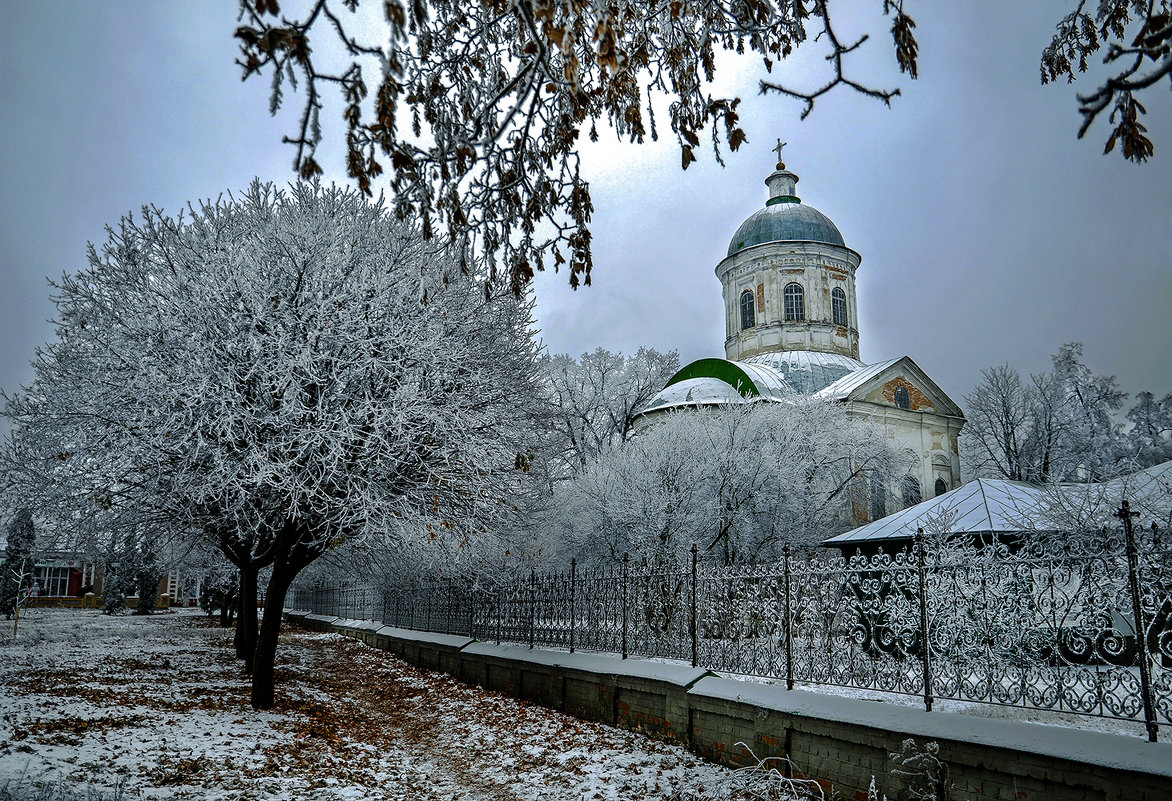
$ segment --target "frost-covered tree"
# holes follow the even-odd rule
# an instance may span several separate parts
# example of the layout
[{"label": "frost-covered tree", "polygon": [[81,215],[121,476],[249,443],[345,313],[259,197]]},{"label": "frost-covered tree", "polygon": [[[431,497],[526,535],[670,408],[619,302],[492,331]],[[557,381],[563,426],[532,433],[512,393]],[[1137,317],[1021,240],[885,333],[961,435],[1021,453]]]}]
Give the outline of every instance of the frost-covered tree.
[{"label": "frost-covered tree", "polygon": [[25,507],[16,512],[9,524],[6,532],[7,542],[0,574],[0,612],[10,619],[22,600],[22,593],[28,589],[31,583],[33,571],[33,551],[35,544],[35,529],[31,511]]},{"label": "frost-covered tree", "polygon": [[[458,241],[472,242],[501,269],[516,292],[547,265],[568,270],[572,286],[591,281],[591,188],[579,173],[579,143],[584,135],[597,139],[597,124],[610,125],[620,137],[638,143],[668,128],[679,143],[683,168],[695,160],[707,135],[719,161],[722,147],[735,152],[747,138],[739,123],[739,98],[711,94],[718,53],[751,51],[762,58],[767,71],[803,44],[818,42],[827,55],[827,74],[808,89],[767,77],[760,89],[802,99],[808,114],[817,99],[837,87],[848,87],[888,104],[900,91],[868,86],[866,76],[851,75],[846,63],[867,38],[838,39],[828,4],[766,0],[649,4],[627,0],[599,4],[553,0],[473,3],[433,0],[402,2],[240,0],[239,42],[244,76],[265,75],[272,80],[270,110],[276,114],[288,90],[304,93],[295,132],[285,140],[295,146],[294,168],[305,178],[322,172],[315,153],[322,136],[321,116],[334,89],[339,89],[346,128],[346,170],[366,192],[385,170],[399,211]],[[893,21],[890,32],[899,66],[915,78],[917,49],[912,18],[903,12],[903,0],[886,0],[875,7]],[[655,117],[654,103],[667,99],[666,124]]]},{"label": "frost-covered tree", "polygon": [[868,486],[874,477],[895,485],[912,466],[911,458],[877,425],[848,415],[841,406],[798,399],[791,403],[757,404],[724,410],[682,412],[671,416],[636,437],[610,449],[572,481],[563,482],[555,491],[545,524],[566,553],[587,562],[619,560],[624,553],[645,564],[681,557],[696,543],[705,559],[723,564],[765,561],[778,558],[785,543],[808,546],[849,526],[856,486]]},{"label": "frost-covered tree", "polygon": [[567,354],[547,355],[541,361],[541,388],[550,408],[551,425],[555,433],[550,446],[558,475],[578,473],[607,448],[625,439],[630,434],[634,413],[655,395],[679,369],[678,355],[674,350],[665,354],[654,349],[642,348],[629,357],[600,348],[575,359]]},{"label": "frost-covered tree", "polygon": [[58,339],[38,352],[34,384],[7,400],[6,409],[26,455],[18,466],[49,502],[75,504],[69,511],[81,520],[94,515],[162,537],[194,537],[214,544],[254,582],[261,567],[271,569],[264,616],[252,655],[253,705],[267,708],[273,701],[273,663],[284,597],[297,574],[325,552],[351,540],[379,540],[389,546],[445,540],[469,547],[488,537],[517,473],[518,455],[528,447],[536,358],[528,303],[491,293],[469,264],[425,245],[417,229],[352,191],[298,184],[282,191],[256,182],[243,195],[200,205],[175,218],[148,207],[139,220],[124,218],[100,250],[91,248],[89,267],[57,282]]},{"label": "frost-covered tree", "polygon": [[1136,405],[1126,413],[1132,427],[1125,434],[1125,445],[1127,452],[1127,458],[1139,468],[1144,468],[1172,460],[1172,394],[1166,395],[1157,402],[1152,392],[1141,392],[1136,395]]},{"label": "frost-covered tree", "polygon": [[965,397],[968,419],[961,439],[967,474],[1041,483],[1100,480],[1116,474],[1125,467],[1121,426],[1114,418],[1127,396],[1117,388],[1115,376],[1094,375],[1083,361],[1081,343],[1064,344],[1052,358],[1053,368],[1026,381],[1008,364],[982,371],[982,381]]},{"label": "frost-covered tree", "polygon": [[[301,93],[294,130],[283,140],[295,148],[294,169],[305,178],[322,173],[316,150],[323,137],[322,113],[344,119],[346,171],[367,193],[385,170],[399,211],[458,241],[476,243],[519,292],[546,265],[568,270],[572,286],[591,281],[591,188],[579,173],[579,142],[608,124],[621,139],[639,143],[667,131],[678,141],[683,169],[696,160],[702,137],[709,137],[717,161],[747,140],[740,123],[740,98],[712,93],[711,86],[723,53],[749,53],[763,60],[758,91],[803,101],[803,119],[822,96],[845,87],[889,105],[900,89],[880,87],[851,67],[871,32],[845,37],[861,10],[830,0],[699,0],[692,2],[533,0],[458,2],[452,0],[279,0],[238,0],[240,23],[235,32],[244,77],[261,76],[271,82],[270,111],[276,114],[289,91]],[[1107,150],[1119,142],[1125,159],[1144,162],[1154,149],[1144,134],[1138,93],[1167,82],[1172,65],[1168,0],[1100,0],[1092,12],[1082,0],[1060,22],[1041,60],[1042,82],[1075,78],[1103,48],[1106,78],[1093,93],[1079,97],[1083,135],[1105,111],[1112,127]],[[900,71],[918,77],[916,27],[904,0],[874,0],[865,24],[889,39]],[[780,63],[802,47],[824,54],[824,73],[781,74]]]}]

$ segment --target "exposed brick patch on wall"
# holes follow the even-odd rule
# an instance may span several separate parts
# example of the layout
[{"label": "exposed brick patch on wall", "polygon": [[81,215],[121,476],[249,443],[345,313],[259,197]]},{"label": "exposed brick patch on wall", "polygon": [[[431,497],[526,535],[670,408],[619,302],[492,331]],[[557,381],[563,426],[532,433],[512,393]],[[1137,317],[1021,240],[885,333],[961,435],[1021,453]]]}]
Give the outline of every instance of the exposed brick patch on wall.
[{"label": "exposed brick patch on wall", "polygon": [[902,386],[907,390],[910,402],[910,410],[918,410],[923,409],[935,411],[935,407],[927,397],[917,388],[901,376],[899,376],[884,384],[880,391],[881,396],[889,405],[895,405],[895,392],[897,387]]}]

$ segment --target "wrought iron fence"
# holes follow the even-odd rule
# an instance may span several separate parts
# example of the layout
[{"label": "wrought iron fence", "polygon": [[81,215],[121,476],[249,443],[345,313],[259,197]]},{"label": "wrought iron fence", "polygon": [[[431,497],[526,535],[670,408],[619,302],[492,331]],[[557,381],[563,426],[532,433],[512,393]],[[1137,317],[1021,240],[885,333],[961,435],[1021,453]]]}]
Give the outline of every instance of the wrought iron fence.
[{"label": "wrought iron fence", "polygon": [[348,618],[381,620],[393,626],[538,647],[598,651],[681,660],[716,671],[784,680],[789,690],[800,684],[829,685],[918,696],[930,711],[936,698],[1049,710],[1142,722],[1155,742],[1159,723],[1172,724],[1172,552],[1156,526],[1138,528],[1125,506],[1121,525],[1075,547],[1058,537],[1014,551],[1006,547],[930,546],[921,537],[906,551],[849,557],[790,555],[777,564],[723,567],[698,564],[695,548],[683,559],[635,568],[626,560],[612,569],[583,569],[537,574],[498,587],[475,587],[453,581],[380,589],[369,587],[295,587],[291,601],[296,608]]}]

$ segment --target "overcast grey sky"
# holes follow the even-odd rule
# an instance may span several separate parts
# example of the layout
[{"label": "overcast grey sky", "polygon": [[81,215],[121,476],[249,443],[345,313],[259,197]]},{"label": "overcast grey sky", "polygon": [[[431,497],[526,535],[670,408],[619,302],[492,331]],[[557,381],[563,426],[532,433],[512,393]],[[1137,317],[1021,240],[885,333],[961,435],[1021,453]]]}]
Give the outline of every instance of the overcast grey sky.
[{"label": "overcast grey sky", "polygon": [[[722,302],[714,270],[739,222],[764,204],[775,138],[788,141],[784,160],[801,178],[797,194],[836,222],[848,245],[863,255],[858,281],[862,356],[866,362],[909,354],[959,403],[989,365],[1009,362],[1024,373],[1041,371],[1062,342],[1082,341],[1092,370],[1117,375],[1124,391],[1172,392],[1172,104],[1165,86],[1143,96],[1157,157],[1142,167],[1100,155],[1107,130],[1102,122],[1079,142],[1074,92],[1091,84],[1039,86],[1038,57],[1068,2],[917,3],[921,79],[913,82],[895,72],[886,25],[876,14],[843,21],[843,27],[875,32],[853,68],[872,83],[903,88],[892,108],[843,91],[823,99],[804,123],[797,104],[756,94],[757,64],[727,64],[727,79],[739,90],[749,143],[721,169],[705,159],[681,173],[677,145],[617,146],[612,138],[584,154],[596,204],[594,287],[571,293],[561,275],[536,281],[542,338],[555,351],[678,349],[682,361],[723,354]],[[185,202],[244,187],[253,178],[290,181],[291,152],[279,139],[294,126],[295,105],[271,120],[265,81],[240,82],[231,34],[236,24],[233,2],[72,2],[0,3],[0,153],[0,386],[11,391],[31,379],[33,349],[53,335],[47,277],[85,265],[85,242],[104,240],[104,226],[147,203],[175,211]],[[775,67],[775,74],[815,82],[817,63]],[[326,151],[327,177],[342,177],[340,154]]]}]

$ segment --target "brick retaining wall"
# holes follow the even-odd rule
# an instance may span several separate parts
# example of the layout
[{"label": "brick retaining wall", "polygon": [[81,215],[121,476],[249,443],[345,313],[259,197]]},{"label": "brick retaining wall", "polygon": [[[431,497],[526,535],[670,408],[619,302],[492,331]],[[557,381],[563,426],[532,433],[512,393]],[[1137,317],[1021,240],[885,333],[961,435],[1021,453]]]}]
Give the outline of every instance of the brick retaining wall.
[{"label": "brick retaining wall", "polygon": [[585,719],[636,730],[679,743],[705,758],[734,767],[752,763],[752,753],[759,757],[788,755],[798,772],[833,788],[843,798],[864,799],[872,778],[895,801],[899,785],[890,757],[906,738],[939,744],[939,755],[950,771],[953,801],[1172,801],[1172,743],[1148,743],[1141,738],[943,712],[928,712],[912,707],[783,689],[774,685],[725,679],[701,669],[600,654],[555,652],[476,642],[466,637],[420,632],[293,611],[286,614],[292,622],[319,631],[335,631],[396,654],[412,664]]}]

